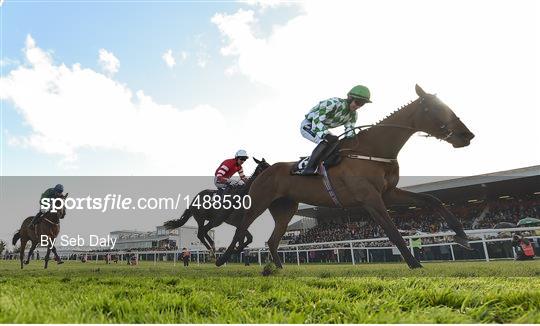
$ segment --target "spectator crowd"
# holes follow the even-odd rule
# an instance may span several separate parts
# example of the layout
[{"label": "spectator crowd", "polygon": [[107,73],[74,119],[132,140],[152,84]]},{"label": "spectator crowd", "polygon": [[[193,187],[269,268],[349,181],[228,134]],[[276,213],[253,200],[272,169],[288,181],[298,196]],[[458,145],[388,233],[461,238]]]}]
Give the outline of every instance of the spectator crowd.
[{"label": "spectator crowd", "polygon": [[[516,224],[521,219],[527,217],[540,218],[540,197],[530,199],[502,199],[485,202],[471,203],[447,207],[461,222],[466,230],[474,228],[479,229],[489,229],[501,222],[508,222]],[[289,244],[313,243],[376,238],[386,237],[384,230],[367,216],[359,216],[353,221],[343,223],[333,222],[321,223],[314,227],[305,231],[290,239]],[[448,231],[449,229],[443,218],[437,213],[429,209],[414,208],[402,213],[390,211],[390,215],[394,223],[403,234],[424,233],[434,233]]]}]

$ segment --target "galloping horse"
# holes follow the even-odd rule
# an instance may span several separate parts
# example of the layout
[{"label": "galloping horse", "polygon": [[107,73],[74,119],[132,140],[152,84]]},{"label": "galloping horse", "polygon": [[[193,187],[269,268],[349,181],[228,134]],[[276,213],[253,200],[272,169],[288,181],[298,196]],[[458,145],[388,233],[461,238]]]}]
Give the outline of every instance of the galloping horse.
[{"label": "galloping horse", "polygon": [[[235,227],[239,227],[243,217],[243,209],[236,210],[232,208],[228,209],[221,208],[219,209],[210,208],[206,209],[201,206],[198,207],[190,204],[190,206],[185,210],[180,219],[165,221],[164,226],[170,230],[178,228],[182,226],[193,216],[198,224],[198,239],[204,244],[207,249],[213,253],[215,252],[215,246],[214,242],[207,232],[220,225],[224,222]],[[258,175],[260,175],[264,170],[270,166],[264,158],[260,161],[255,158],[253,158],[258,165],[253,173],[246,182],[246,184],[235,189],[233,188],[231,193],[227,193],[232,196],[237,195],[241,197],[246,195],[251,185]],[[210,196],[207,198],[212,198],[217,194],[217,190],[207,189],[198,193],[194,200],[198,197],[201,199],[205,196]],[[253,241],[251,233],[246,232],[246,242],[242,245],[246,246]],[[205,221],[209,222],[204,226]]]},{"label": "galloping horse", "polygon": [[[43,235],[47,236],[47,249],[44,268],[47,270],[51,249],[58,264],[62,264],[61,259],[57,253],[56,248],[53,244],[54,239],[57,237],[60,231],[60,219],[64,218],[66,214],[65,206],[55,212],[48,211],[44,214],[36,225],[32,227],[30,226],[33,216],[27,217],[23,222],[20,228],[13,237],[12,242],[14,246],[20,238],[21,243],[20,250],[20,256],[21,270],[24,264],[28,264],[31,257],[37,245],[41,243],[41,236]],[[26,260],[23,264],[25,247],[28,241],[31,241],[31,247]],[[67,198],[68,194],[60,198],[64,199]]]},{"label": "galloping horse", "polygon": [[[411,204],[431,207],[441,215],[456,234],[455,241],[466,249],[471,249],[461,223],[438,199],[430,195],[413,193],[395,187],[399,179],[399,170],[397,156],[402,147],[415,132],[421,131],[452,144],[456,148],[468,146],[474,135],[460,120],[448,106],[443,103],[434,95],[427,94],[416,84],[416,92],[419,98],[397,110],[375,125],[358,133],[354,138],[341,140],[338,149],[343,162],[327,171],[337,199],[342,207],[349,208],[361,206],[365,208],[373,219],[382,227],[389,238],[397,247],[410,268],[422,267],[408,249],[406,244],[387,212],[386,205]],[[303,176],[291,175],[292,162],[281,162],[273,165],[264,171],[254,182],[249,191],[252,201],[252,207],[246,211],[242,222],[225,254],[216,261],[217,266],[224,264],[235,250],[241,251],[243,247],[236,249],[236,245],[256,218],[268,208],[275,221],[275,228],[268,242],[269,249],[277,268],[282,266],[277,250],[279,242],[283,235],[300,202],[317,206],[338,207],[324,187],[322,176]]]}]

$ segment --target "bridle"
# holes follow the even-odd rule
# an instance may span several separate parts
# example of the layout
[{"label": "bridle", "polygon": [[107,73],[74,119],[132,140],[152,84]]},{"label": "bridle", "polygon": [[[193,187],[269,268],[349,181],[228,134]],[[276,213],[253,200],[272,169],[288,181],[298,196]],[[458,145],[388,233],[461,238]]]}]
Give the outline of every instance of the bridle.
[{"label": "bridle", "polygon": [[[438,136],[429,134],[423,137],[434,137],[442,140],[446,140],[450,138],[455,132],[449,129],[449,125],[453,124],[461,119],[457,116],[445,123],[441,120],[436,118],[431,118],[439,127],[442,132],[442,136]],[[351,129],[352,130],[360,130],[368,128],[378,127],[382,127],[399,128],[410,130],[417,130],[414,128],[409,126],[394,124],[372,124],[368,125],[357,126]],[[420,96],[418,104],[421,106],[421,111],[428,113],[432,109],[426,106],[422,106],[425,102],[426,98],[424,96]],[[338,138],[343,136],[350,132],[350,130],[338,135]]]},{"label": "bridle", "polygon": [[[454,133],[454,131],[449,129],[449,126],[454,123],[460,121],[459,117],[455,116],[454,118],[447,122],[446,123],[439,119],[435,118],[431,118],[438,126],[439,124],[439,128],[442,133],[440,136],[427,134],[425,137],[434,137],[445,141],[451,137]],[[432,109],[427,106],[424,106],[420,109],[424,112],[428,112]],[[420,97],[419,105],[420,104],[421,105],[425,102],[425,97]]]},{"label": "bridle", "polygon": [[[454,133],[454,131],[449,129],[449,126],[460,120],[457,116],[446,123],[441,120],[433,117],[430,118],[434,121],[437,126],[438,124],[442,135],[434,135],[428,134],[423,137],[434,137],[445,141],[449,139]],[[397,161],[397,159],[382,158],[376,157],[353,154],[346,154],[345,157],[353,159],[369,160],[387,163],[393,163]],[[374,124],[358,126],[351,129],[352,130],[361,130],[366,128],[381,127],[399,128],[404,129],[416,131],[416,129],[412,127],[403,125],[395,124],[388,124]],[[425,105],[426,97],[420,95],[418,103],[421,108],[421,112],[428,112],[432,109]],[[352,149],[341,149],[340,152],[352,152]],[[343,136],[350,132],[350,130],[338,135],[338,138]]]}]

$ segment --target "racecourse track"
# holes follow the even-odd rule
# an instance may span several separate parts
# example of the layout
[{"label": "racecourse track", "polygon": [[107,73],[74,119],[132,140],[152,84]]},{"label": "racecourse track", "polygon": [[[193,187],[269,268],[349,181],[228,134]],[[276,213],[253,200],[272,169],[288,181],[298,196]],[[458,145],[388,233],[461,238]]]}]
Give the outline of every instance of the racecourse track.
[{"label": "racecourse track", "polygon": [[42,262],[33,261],[21,272],[18,261],[0,261],[0,322],[9,323],[264,323],[487,323],[540,323],[540,261],[519,262],[511,261],[428,263],[423,269],[409,270],[405,264],[321,265],[286,265],[284,269],[265,277],[261,275],[262,268],[258,265],[246,266],[230,264],[220,268],[210,265],[175,266],[171,263],[142,263],[137,266],[97,263],[68,262],[63,265],[52,264],[47,271],[42,269]]}]

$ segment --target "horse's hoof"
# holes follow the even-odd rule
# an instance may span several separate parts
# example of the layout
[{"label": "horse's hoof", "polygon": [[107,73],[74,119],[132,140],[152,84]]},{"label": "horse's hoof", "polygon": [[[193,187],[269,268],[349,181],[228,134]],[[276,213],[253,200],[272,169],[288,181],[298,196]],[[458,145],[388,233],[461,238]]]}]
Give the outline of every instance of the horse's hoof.
[{"label": "horse's hoof", "polygon": [[63,264],[64,264],[64,261],[57,261],[57,263],[58,265]]},{"label": "horse's hoof", "polygon": [[29,261],[25,261],[24,264],[27,265],[29,264]]},{"label": "horse's hoof", "polygon": [[472,251],[474,250],[469,243],[468,239],[458,236],[454,236],[454,241],[460,246],[470,251]]},{"label": "horse's hoof", "polygon": [[223,265],[226,261],[226,260],[221,257],[217,259],[216,258],[216,263],[215,263],[218,267]]}]

